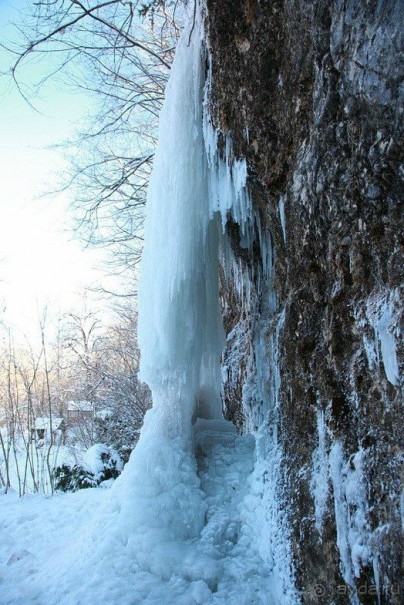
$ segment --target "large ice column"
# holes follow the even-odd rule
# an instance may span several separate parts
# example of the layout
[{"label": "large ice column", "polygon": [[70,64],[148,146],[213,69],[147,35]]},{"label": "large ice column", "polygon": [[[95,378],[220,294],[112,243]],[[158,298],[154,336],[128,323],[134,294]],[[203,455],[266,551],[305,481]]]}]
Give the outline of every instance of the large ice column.
[{"label": "large ice column", "polygon": [[[205,79],[201,21],[198,15],[195,23],[184,30],[177,49],[160,117],[159,136],[148,193],[144,248],[139,289],[139,339],[141,351],[141,378],[150,385],[153,395],[153,408],[147,412],[139,441],[124,472],[116,484],[116,505],[122,542],[129,543],[142,569],[164,576],[168,565],[166,543],[175,544],[198,535],[203,527],[206,506],[200,490],[192,439],[192,419],[194,412],[209,418],[220,417],[220,355],[222,347],[222,331],[219,307],[218,259],[219,219],[209,214],[208,169],[202,130],[202,100]],[[169,547],[170,557],[174,566],[173,548]]]},{"label": "large ice column", "polygon": [[142,262],[139,295],[139,339],[141,351],[141,377],[152,388],[155,412],[159,417],[159,427],[168,435],[190,437],[191,420],[196,404],[200,406],[198,414],[207,417],[219,417],[221,412],[219,360],[223,342],[219,303],[218,278],[218,220],[209,214],[208,169],[202,126],[203,94],[205,79],[205,62],[203,54],[200,18],[198,16],[192,34],[185,32],[180,40],[166,92],[165,102],[160,117],[159,137],[148,194],[145,233],[145,246]]}]

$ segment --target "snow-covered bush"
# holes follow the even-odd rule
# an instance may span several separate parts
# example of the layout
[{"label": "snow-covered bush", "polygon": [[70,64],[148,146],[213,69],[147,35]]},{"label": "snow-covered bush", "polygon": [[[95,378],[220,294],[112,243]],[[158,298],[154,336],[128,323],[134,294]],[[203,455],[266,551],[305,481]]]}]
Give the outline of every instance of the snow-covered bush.
[{"label": "snow-covered bush", "polygon": [[76,491],[78,490],[98,486],[93,474],[87,471],[78,465],[71,466],[65,463],[60,466],[57,466],[54,471],[54,489],[66,492],[71,491]]},{"label": "snow-covered bush", "polygon": [[114,449],[102,444],[98,443],[88,449],[84,456],[83,465],[81,466],[76,464],[72,466],[64,464],[55,468],[54,475],[54,486],[55,490],[65,491],[74,491],[91,487],[95,487],[103,481],[110,479],[115,479],[121,472],[123,468],[123,464],[119,455]]},{"label": "snow-covered bush", "polygon": [[102,481],[112,478],[113,480],[123,471],[123,464],[118,452],[114,449],[104,444],[98,443],[88,449],[84,457],[84,468],[92,474],[98,484]]}]

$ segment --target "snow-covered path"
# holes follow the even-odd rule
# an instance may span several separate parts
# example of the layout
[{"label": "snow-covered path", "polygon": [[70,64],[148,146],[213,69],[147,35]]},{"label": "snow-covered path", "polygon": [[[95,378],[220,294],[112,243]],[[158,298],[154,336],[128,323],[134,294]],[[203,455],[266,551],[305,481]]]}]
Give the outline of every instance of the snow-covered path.
[{"label": "snow-covered path", "polygon": [[[121,605],[195,605],[204,603],[215,605],[271,605],[271,580],[263,563],[251,543],[250,528],[243,518],[244,500],[248,487],[248,478],[253,468],[254,440],[251,436],[238,436],[231,424],[224,421],[198,421],[196,427],[196,452],[199,475],[206,505],[206,522],[199,538],[187,543],[183,558],[193,561],[188,579],[180,570],[163,579],[162,574],[154,575],[147,569],[139,569],[139,562],[130,562],[130,551],[122,544],[120,553],[115,546],[111,559],[96,567],[90,559],[78,577],[76,569],[69,591],[69,573],[75,551],[80,558],[81,543],[99,513],[109,506],[108,499],[113,499],[114,490],[91,489],[52,497],[30,496],[20,499],[14,494],[0,496],[0,605],[46,605],[55,603],[74,605],[91,603]],[[165,551],[167,568],[172,569],[170,550]],[[63,577],[65,582],[59,583],[58,578]],[[166,565],[162,559],[161,569]]]},{"label": "snow-covered path", "polygon": [[269,595],[273,592],[273,585],[268,572],[253,544],[252,528],[248,525],[244,499],[248,493],[248,479],[253,470],[255,439],[250,435],[238,436],[233,425],[225,421],[209,421],[199,420],[196,425],[196,434],[198,473],[201,480],[201,488],[206,496],[206,525],[202,531],[198,548],[212,556],[212,549],[216,558],[217,585],[210,586],[214,591],[208,603],[225,603],[230,605],[253,604],[261,604],[270,605],[272,601]]}]

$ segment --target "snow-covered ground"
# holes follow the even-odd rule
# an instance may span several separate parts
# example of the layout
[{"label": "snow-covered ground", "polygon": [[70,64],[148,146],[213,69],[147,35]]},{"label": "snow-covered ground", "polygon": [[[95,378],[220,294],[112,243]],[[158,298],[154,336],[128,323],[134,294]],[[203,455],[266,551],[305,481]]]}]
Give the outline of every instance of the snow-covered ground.
[{"label": "snow-covered ground", "polygon": [[0,495],[0,603],[26,604],[31,603],[47,603],[47,598],[43,591],[43,578],[52,572],[50,568],[51,564],[56,564],[63,569],[65,554],[68,550],[80,549],[80,537],[92,521],[94,513],[108,496],[108,490],[98,488],[79,491],[75,493],[56,494],[52,497],[36,494],[19,498],[15,491]]},{"label": "snow-covered ground", "polygon": [[253,544],[252,530],[246,521],[244,500],[254,462],[254,439],[250,436],[238,436],[231,424],[224,421],[198,421],[196,428],[196,455],[200,488],[206,511],[203,529],[196,538],[161,545],[158,564],[152,569],[145,564],[144,552],[134,552],[133,545],[118,540],[107,549],[103,549],[102,561],[90,556],[89,544],[93,543],[95,552],[101,553],[97,539],[102,543],[101,523],[110,509],[113,520],[119,480],[111,489],[94,488],[51,497],[32,495],[19,499],[15,492],[0,496],[0,601],[1,605],[50,604],[71,605],[109,604],[120,605],[194,605],[199,604],[248,605],[267,605],[284,602],[279,595],[271,598],[275,591],[275,584]]}]

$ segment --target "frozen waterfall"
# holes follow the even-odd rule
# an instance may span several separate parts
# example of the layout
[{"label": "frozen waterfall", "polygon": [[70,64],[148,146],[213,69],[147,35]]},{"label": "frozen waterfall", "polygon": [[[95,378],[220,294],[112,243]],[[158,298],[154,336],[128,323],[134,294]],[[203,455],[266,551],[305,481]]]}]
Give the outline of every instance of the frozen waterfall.
[{"label": "frozen waterfall", "polygon": [[139,301],[139,339],[141,350],[141,378],[152,387],[154,406],[154,429],[168,436],[189,439],[193,413],[208,418],[221,417],[219,364],[223,341],[219,304],[218,273],[218,249],[219,227],[218,217],[211,218],[208,175],[209,171],[203,136],[202,120],[205,68],[200,29],[197,24],[189,41],[189,34],[182,37],[178,47],[160,118],[159,139],[148,194],[145,234],[145,247],[142,260]]},{"label": "frozen waterfall", "polygon": [[[275,479],[263,496],[263,463],[257,459],[256,441],[252,435],[238,436],[234,426],[222,418],[220,357],[225,343],[219,304],[219,257],[229,250],[224,228],[229,216],[239,224],[243,245],[249,246],[255,229],[246,183],[246,162],[233,159],[230,139],[225,140],[223,157],[219,155],[217,134],[211,124],[207,107],[210,86],[201,15],[197,12],[196,21],[186,28],[179,42],[160,118],[159,138],[149,190],[139,298],[139,338],[141,349],[141,378],[151,386],[154,406],[146,415],[139,441],[121,476],[115,482],[107,502],[81,540],[83,553],[78,558],[76,548],[64,553],[63,567],[57,559],[42,575],[49,605],[89,605],[98,602],[127,605],[196,605],[204,603],[215,605],[268,605],[294,602],[287,549],[277,547],[287,541],[276,511],[268,515],[262,504],[273,508]],[[265,271],[270,266],[270,247],[262,255]],[[263,550],[275,553],[269,563],[262,554]],[[273,548],[268,548],[271,531],[276,537]],[[239,285],[240,291],[248,291],[248,282]],[[261,450],[268,449],[261,438]]]}]

